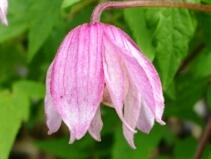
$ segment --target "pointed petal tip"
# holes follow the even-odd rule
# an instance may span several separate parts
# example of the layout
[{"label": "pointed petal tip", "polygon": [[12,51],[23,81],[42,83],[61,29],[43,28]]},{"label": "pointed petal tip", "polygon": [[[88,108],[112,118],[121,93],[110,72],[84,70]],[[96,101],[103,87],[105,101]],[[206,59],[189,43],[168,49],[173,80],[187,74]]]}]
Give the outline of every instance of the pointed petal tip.
[{"label": "pointed petal tip", "polygon": [[92,137],[92,139],[93,137],[96,141],[101,142],[101,136],[99,132],[99,134],[90,130],[89,129],[89,133]]},{"label": "pointed petal tip", "polygon": [[76,138],[71,135],[68,143],[71,144],[73,144],[75,140],[75,139]]},{"label": "pointed petal tip", "polygon": [[50,135],[51,135],[58,131],[58,130],[60,126],[58,127],[49,127],[48,125],[48,130],[47,134]]},{"label": "pointed petal tip", "polygon": [[55,133],[50,130],[48,130],[47,134],[49,135],[53,135],[51,134]]},{"label": "pointed petal tip", "polygon": [[128,144],[129,144],[132,149],[136,149],[136,147],[134,141],[134,134],[128,133],[127,131],[123,131],[123,133],[126,139]]},{"label": "pointed petal tip", "polygon": [[101,137],[100,133],[92,132],[94,131],[89,130],[89,135],[90,133],[91,137],[95,139],[96,141],[101,142]]},{"label": "pointed petal tip", "polygon": [[135,139],[129,140],[131,139],[126,138],[127,142],[131,148],[135,150],[136,148],[134,141],[133,140]]},{"label": "pointed petal tip", "polygon": [[71,131],[70,140],[73,141],[71,140],[75,141],[73,140],[79,140],[85,136],[88,130],[89,126],[89,124],[84,124],[77,126],[73,126],[71,130],[69,127],[70,133]]},{"label": "pointed petal tip", "polygon": [[2,24],[6,26],[8,26],[8,22],[6,18],[5,18],[1,20]]},{"label": "pointed petal tip", "polygon": [[133,150],[136,150],[136,147],[134,143],[132,144],[134,145],[130,145]]},{"label": "pointed petal tip", "polygon": [[137,130],[133,129],[127,122],[127,120],[126,122],[124,118],[123,118],[121,119],[123,123],[131,132],[136,133],[137,133]]},{"label": "pointed petal tip", "polygon": [[0,4],[0,21],[3,25],[8,26],[7,13],[7,4],[5,7],[5,3],[2,7],[1,5],[3,4]]},{"label": "pointed petal tip", "polygon": [[101,136],[97,136],[93,134],[90,134],[96,141],[101,142]]},{"label": "pointed petal tip", "polygon": [[163,126],[166,125],[165,121],[164,121],[161,119],[156,119],[156,120],[159,124]]},{"label": "pointed petal tip", "polygon": [[124,124],[123,126],[123,134],[127,142],[130,146],[132,149],[136,149],[136,147],[134,141],[134,135],[135,135],[137,131],[135,133],[130,131]]},{"label": "pointed petal tip", "polygon": [[134,139],[130,140],[127,139],[127,141],[131,148],[134,150],[136,149],[136,146],[134,142]]},{"label": "pointed petal tip", "polygon": [[149,134],[151,130],[152,129],[142,129],[141,131],[146,134]]},{"label": "pointed petal tip", "polygon": [[139,127],[138,129],[142,132],[146,134],[149,134],[152,128],[153,127]]},{"label": "pointed petal tip", "polygon": [[96,141],[101,142],[101,138],[100,136],[97,140],[96,138]]}]

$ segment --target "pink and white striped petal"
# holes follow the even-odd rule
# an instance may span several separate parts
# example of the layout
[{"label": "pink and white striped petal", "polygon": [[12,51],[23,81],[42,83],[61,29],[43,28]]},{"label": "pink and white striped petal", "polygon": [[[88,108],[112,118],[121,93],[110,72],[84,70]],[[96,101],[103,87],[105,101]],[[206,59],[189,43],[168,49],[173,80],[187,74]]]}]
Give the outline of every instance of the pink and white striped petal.
[{"label": "pink and white striped petal", "polygon": [[78,140],[84,136],[88,130],[102,99],[103,90],[104,86],[104,82],[102,60],[101,50],[102,42],[102,32],[97,24],[95,25],[85,24],[79,27],[78,27],[68,34],[58,52],[53,64],[53,70],[51,87],[52,92],[51,92],[61,116],[66,125],[70,128],[71,136],[70,142],[72,142],[76,139]]}]

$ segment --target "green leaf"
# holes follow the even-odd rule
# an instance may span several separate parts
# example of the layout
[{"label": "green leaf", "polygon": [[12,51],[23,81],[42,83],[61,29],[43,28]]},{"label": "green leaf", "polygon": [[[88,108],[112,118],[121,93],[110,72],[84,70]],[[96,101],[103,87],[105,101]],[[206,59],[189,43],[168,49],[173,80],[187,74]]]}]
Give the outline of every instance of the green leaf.
[{"label": "green leaf", "polygon": [[190,72],[192,76],[192,77],[197,78],[205,78],[211,76],[211,69],[208,68],[211,66],[211,52],[210,48],[203,50],[199,55],[191,64],[189,70],[190,68]]},{"label": "green leaf", "polygon": [[167,89],[171,83],[176,73],[179,66],[180,66],[181,62],[186,56],[188,53],[189,47],[189,43],[194,33],[196,28],[196,24],[194,19],[188,10],[176,9],[158,9],[154,10],[149,10],[146,14],[147,19],[147,23],[149,27],[154,29],[153,36],[153,44],[155,48],[155,63],[157,67],[159,73],[165,90]]},{"label": "green leaf", "polygon": [[166,98],[165,116],[176,116],[183,119],[190,120],[199,121],[199,117],[197,116],[193,110],[193,107],[196,102],[200,99],[205,92],[207,83],[207,80],[205,80],[193,79],[190,75],[186,74],[187,75],[179,76],[175,81],[175,88],[176,98],[174,100]]},{"label": "green leaf", "polygon": [[[134,38],[135,36],[135,41],[136,41],[143,52],[146,56],[152,60],[154,59],[155,53],[155,49],[152,44],[152,30],[148,27],[146,22],[145,15],[146,9],[125,9],[124,12],[124,16],[126,21],[129,26],[131,31],[132,31]],[[134,18],[135,17],[137,18]]]},{"label": "green leaf", "polygon": [[[201,13],[198,19],[199,19],[199,25],[202,29],[203,36],[205,43],[206,41],[207,47],[211,48],[210,44],[211,38],[211,29],[210,31],[211,25],[211,15],[209,14],[207,14]],[[210,2],[211,4],[211,1]]]},{"label": "green leaf", "polygon": [[175,145],[175,158],[178,159],[188,159],[193,158],[193,156],[195,152],[196,146],[197,148],[197,143],[195,139],[190,137],[182,140],[177,140],[176,144]]},{"label": "green leaf", "polygon": [[[186,159],[193,158],[194,155],[198,146],[197,140],[192,137],[187,137],[189,138],[181,139],[176,140],[174,154],[175,154],[175,158],[178,159]],[[209,144],[207,144],[205,148],[201,158],[203,159],[207,159],[210,157],[208,157],[210,153],[211,145]]]},{"label": "green leaf", "polygon": [[0,25],[0,42],[2,42],[9,39],[17,36],[24,32],[29,27],[29,23],[28,22],[29,20],[26,14],[28,12],[27,9],[29,6],[29,1],[31,0],[10,0],[9,5],[9,11],[8,16],[9,24],[7,27]]},{"label": "green leaf", "polygon": [[35,142],[35,145],[41,150],[48,153],[49,154],[62,158],[68,158],[66,159],[73,158],[81,159],[84,158],[88,158],[92,152],[94,140],[93,140],[90,138],[85,138],[73,144],[75,145],[69,144],[68,143],[68,139],[66,138],[60,138],[58,139],[52,139],[41,141],[39,141]]},{"label": "green leaf", "polygon": [[3,159],[7,159],[11,148],[15,139],[17,132],[18,132],[22,122],[28,120],[30,112],[30,98],[36,99],[40,99],[43,98],[44,91],[43,86],[42,84],[30,81],[19,81],[15,83],[14,84],[12,88],[12,92],[6,91],[1,91],[0,94],[0,122],[1,120],[0,129],[0,158]]},{"label": "green leaf", "polygon": [[170,159],[170,157],[164,156],[160,156],[156,157],[156,159]]},{"label": "green leaf", "polygon": [[1,141],[0,148],[0,158],[3,159],[8,159],[9,154],[10,150],[11,149],[17,133],[19,129],[22,122],[26,120],[27,120],[29,113],[29,102],[28,98],[21,93],[22,92],[11,93],[7,91],[3,91],[5,92],[0,92],[0,122],[1,120],[0,129],[0,143]]},{"label": "green leaf", "polygon": [[29,33],[29,44],[28,61],[31,61],[32,59],[51,33],[52,30],[59,18],[60,10],[61,0],[35,0],[37,1],[33,1],[33,2],[30,9],[31,13],[30,17],[33,17],[32,25],[31,25]]},{"label": "green leaf", "polygon": [[44,85],[42,83],[34,82],[35,81],[21,80],[23,81],[19,81],[14,84],[13,87],[14,92],[18,92],[22,91],[27,96],[32,99],[39,100],[43,98],[44,96],[45,88],[44,90]]},{"label": "green leaf", "polygon": [[203,2],[210,4],[211,2],[211,0],[200,0]]},{"label": "green leaf", "polygon": [[63,0],[62,7],[62,8],[66,8],[69,7],[75,3],[79,2],[81,0]]},{"label": "green leaf", "polygon": [[211,150],[210,152],[211,148],[211,144],[209,143],[207,144],[206,145],[206,146],[202,156],[202,159],[211,159]]},{"label": "green leaf", "polygon": [[207,103],[211,110],[211,83],[208,87],[207,91],[206,98]]},{"label": "green leaf", "polygon": [[115,141],[113,149],[112,159],[136,159],[140,158],[147,159],[151,157],[152,157],[152,151],[156,149],[161,138],[171,138],[171,134],[170,133],[167,129],[168,128],[156,125],[155,126],[149,134],[138,133],[135,138],[135,141],[137,149],[136,150],[132,150],[126,142],[122,134],[122,130],[120,127],[119,129],[115,131]]},{"label": "green leaf", "polygon": [[24,67],[25,63],[24,57],[22,53],[18,47],[12,43],[5,43],[4,45],[0,45],[0,74],[1,74],[0,78],[0,82],[7,82],[7,83],[13,78],[18,76],[22,76],[19,70],[26,67]]}]

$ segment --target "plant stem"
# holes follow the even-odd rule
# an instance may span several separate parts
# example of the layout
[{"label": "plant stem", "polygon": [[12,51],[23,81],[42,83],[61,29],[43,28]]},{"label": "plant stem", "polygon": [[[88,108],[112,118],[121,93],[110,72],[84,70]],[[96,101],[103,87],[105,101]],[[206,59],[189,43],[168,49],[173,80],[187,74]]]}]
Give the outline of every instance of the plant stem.
[{"label": "plant stem", "polygon": [[211,136],[211,116],[208,121],[207,125],[203,133],[201,138],[197,149],[195,155],[193,159],[201,159],[202,156],[205,149],[205,147],[207,143]]},{"label": "plant stem", "polygon": [[127,8],[144,7],[157,7],[176,8],[181,8],[193,10],[204,12],[211,12],[211,5],[196,4],[192,3],[180,2],[176,2],[168,0],[160,0],[156,1],[150,0],[131,0],[129,1],[110,1],[102,3],[101,3],[98,5],[97,5],[92,14],[91,19],[92,22],[99,22],[100,20],[101,15],[103,11],[112,8]]}]

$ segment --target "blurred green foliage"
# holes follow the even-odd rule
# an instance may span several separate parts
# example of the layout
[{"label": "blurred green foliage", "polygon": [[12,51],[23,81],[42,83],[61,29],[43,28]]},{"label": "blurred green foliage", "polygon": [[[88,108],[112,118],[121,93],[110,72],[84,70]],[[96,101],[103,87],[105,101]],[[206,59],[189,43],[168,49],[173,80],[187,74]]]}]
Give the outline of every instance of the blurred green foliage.
[{"label": "blurred green foliage", "polygon": [[[164,89],[166,105],[164,117],[167,122],[167,126],[163,126],[155,125],[151,133],[147,135],[139,132],[135,138],[137,149],[133,151],[125,141],[122,134],[121,123],[114,111],[110,108],[102,107],[102,113],[104,124],[102,135],[102,142],[98,143],[88,136],[72,145],[68,144],[68,133],[64,126],[55,136],[48,136],[45,122],[43,101],[45,89],[44,85],[46,72],[49,65],[54,56],[59,45],[66,34],[74,27],[78,25],[89,21],[92,10],[100,0],[10,0],[8,17],[9,21],[9,27],[0,26],[0,159],[14,158],[18,159],[18,155],[20,150],[25,152],[28,156],[20,156],[21,159],[27,158],[32,158],[33,154],[38,158],[44,158],[50,156],[53,158],[72,159],[149,159],[188,159],[193,157],[197,147],[197,133],[205,127],[206,123],[206,119],[211,109],[211,14],[205,13],[195,12],[183,9],[158,9],[142,8],[118,10],[110,10],[105,12],[102,17],[102,21],[108,23],[116,25],[126,31],[138,44],[145,55],[153,61],[160,75]],[[204,114],[200,115],[196,113],[194,105],[199,101],[203,101],[200,106],[206,110]],[[211,159],[211,143],[209,142],[203,155],[203,159]],[[211,3],[211,0],[202,0],[203,3]],[[200,0],[188,0],[192,2],[200,3]],[[33,143],[27,150],[27,142]],[[25,145],[22,150],[20,144]]]}]

